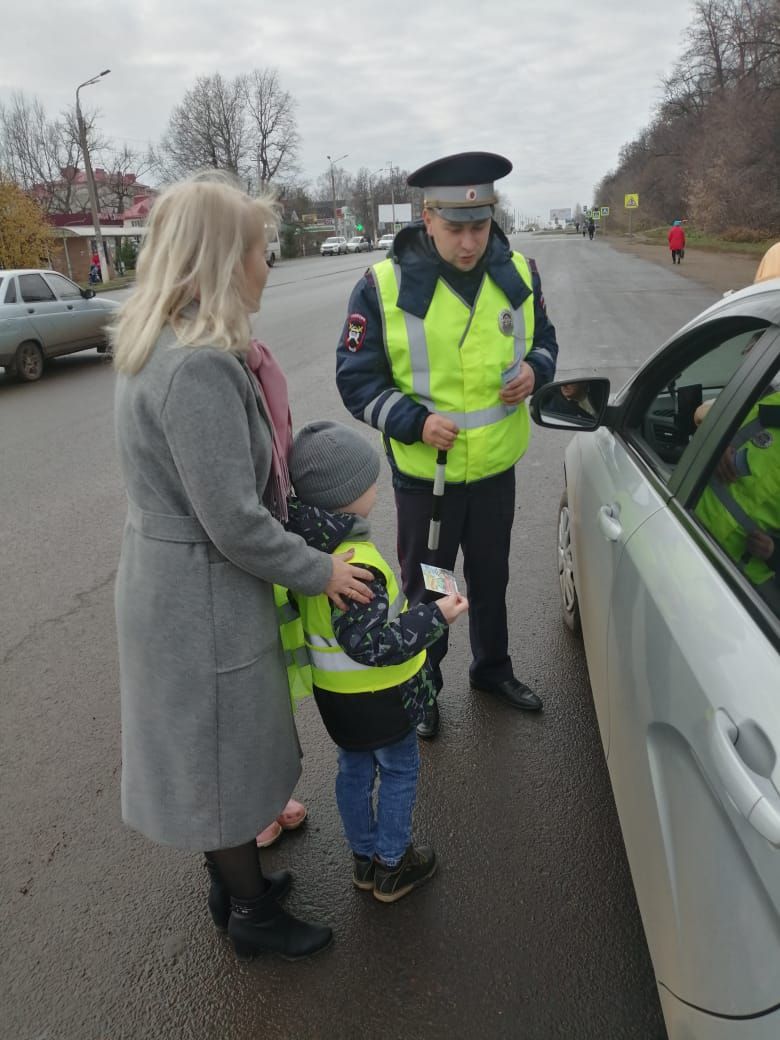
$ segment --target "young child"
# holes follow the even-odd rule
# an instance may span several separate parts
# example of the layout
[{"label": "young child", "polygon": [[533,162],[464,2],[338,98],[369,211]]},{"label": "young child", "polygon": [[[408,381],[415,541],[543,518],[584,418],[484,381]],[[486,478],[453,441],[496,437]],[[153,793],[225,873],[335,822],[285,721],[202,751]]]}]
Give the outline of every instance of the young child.
[{"label": "young child", "polygon": [[[370,587],[374,597],[369,605],[350,603],[341,611],[324,596],[296,597],[313,674],[315,698],[329,735],[339,747],[336,798],[345,833],[353,854],[353,883],[383,902],[395,902],[429,879],[437,868],[434,850],[410,843],[419,764],[415,727],[437,694],[426,661],[426,650],[468,606],[466,598],[455,594],[407,609],[392,571],[370,539],[368,517],[374,505],[380,462],[378,453],[360,434],[341,424],[321,420],[305,426],[295,438],[289,460],[290,476],[303,510],[292,510],[288,527],[311,541],[322,535],[322,514],[317,515],[318,532],[306,531],[306,505],[334,514],[328,522],[341,540],[330,551],[356,550],[351,562],[371,570],[377,576]],[[380,781],[376,812],[373,803],[377,775]]]}]

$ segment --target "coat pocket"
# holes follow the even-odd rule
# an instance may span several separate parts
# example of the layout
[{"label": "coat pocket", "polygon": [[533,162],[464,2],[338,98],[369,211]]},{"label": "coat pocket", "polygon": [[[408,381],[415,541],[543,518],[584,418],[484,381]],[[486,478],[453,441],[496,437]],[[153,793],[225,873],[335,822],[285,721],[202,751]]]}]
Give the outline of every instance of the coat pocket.
[{"label": "coat pocket", "polygon": [[209,563],[217,672],[224,672],[244,668],[256,661],[265,654],[278,655],[280,640],[272,586],[227,562]]}]

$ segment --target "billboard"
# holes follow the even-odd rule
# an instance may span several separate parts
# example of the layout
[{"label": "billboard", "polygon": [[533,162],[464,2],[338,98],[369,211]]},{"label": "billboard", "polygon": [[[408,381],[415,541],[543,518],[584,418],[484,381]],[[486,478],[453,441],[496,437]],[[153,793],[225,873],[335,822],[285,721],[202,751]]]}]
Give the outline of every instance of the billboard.
[{"label": "billboard", "polygon": [[550,210],[550,220],[559,223],[564,223],[572,219],[572,211],[570,207],[568,208],[559,208]]},{"label": "billboard", "polygon": [[378,207],[378,221],[383,224],[392,224],[394,219],[396,223],[406,224],[412,222],[411,203],[396,203],[394,207],[388,204],[380,204]]}]

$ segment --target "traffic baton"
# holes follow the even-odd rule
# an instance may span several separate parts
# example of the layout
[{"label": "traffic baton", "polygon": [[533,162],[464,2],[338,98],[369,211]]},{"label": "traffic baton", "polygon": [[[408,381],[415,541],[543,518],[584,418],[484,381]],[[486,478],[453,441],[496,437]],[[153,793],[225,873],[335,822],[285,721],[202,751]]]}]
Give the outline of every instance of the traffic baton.
[{"label": "traffic baton", "polygon": [[438,449],[433,489],[432,513],[428,536],[428,550],[433,551],[438,550],[441,519],[441,508],[445,487],[445,474],[447,455],[446,449]]}]

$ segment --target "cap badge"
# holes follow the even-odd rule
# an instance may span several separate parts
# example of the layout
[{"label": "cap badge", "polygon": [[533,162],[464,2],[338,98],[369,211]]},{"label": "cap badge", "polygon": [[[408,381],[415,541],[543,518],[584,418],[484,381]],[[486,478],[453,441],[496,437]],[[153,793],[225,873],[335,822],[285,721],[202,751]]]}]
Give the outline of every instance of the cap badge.
[{"label": "cap badge", "polygon": [[769,430],[761,430],[752,438],[752,442],[757,448],[764,449],[770,447],[773,442],[773,437]]},{"label": "cap badge", "polygon": [[477,190],[473,187],[469,187],[466,192],[466,200],[473,203],[477,198]]},{"label": "cap badge", "polygon": [[505,309],[499,313],[498,320],[499,329],[503,335],[512,335],[514,328],[514,320],[511,310]]}]

